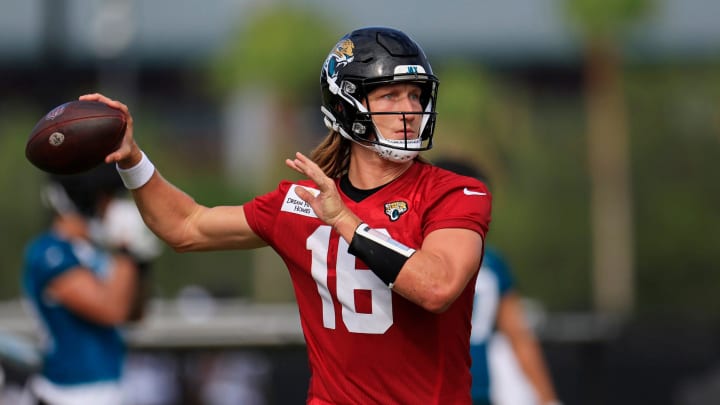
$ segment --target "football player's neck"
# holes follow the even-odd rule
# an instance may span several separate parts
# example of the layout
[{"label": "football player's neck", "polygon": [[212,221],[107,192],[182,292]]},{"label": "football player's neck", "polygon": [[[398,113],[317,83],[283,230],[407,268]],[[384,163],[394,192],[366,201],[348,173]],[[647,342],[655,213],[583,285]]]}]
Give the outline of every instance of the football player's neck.
[{"label": "football player's neck", "polygon": [[381,157],[374,151],[355,144],[351,152],[351,158],[348,173],[348,178],[353,186],[359,189],[372,189],[386,184],[394,180],[404,173],[412,164],[413,160],[398,163],[390,161]]}]

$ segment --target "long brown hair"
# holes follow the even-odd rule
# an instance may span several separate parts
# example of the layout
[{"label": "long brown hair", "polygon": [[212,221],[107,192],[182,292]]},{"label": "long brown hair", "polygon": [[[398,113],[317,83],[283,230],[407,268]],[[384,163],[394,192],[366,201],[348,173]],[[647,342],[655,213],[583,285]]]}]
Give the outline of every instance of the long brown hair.
[{"label": "long brown hair", "polygon": [[310,157],[323,171],[329,178],[338,178],[347,173],[350,160],[351,141],[343,137],[336,131],[331,130],[328,134],[315,149],[311,152]]}]

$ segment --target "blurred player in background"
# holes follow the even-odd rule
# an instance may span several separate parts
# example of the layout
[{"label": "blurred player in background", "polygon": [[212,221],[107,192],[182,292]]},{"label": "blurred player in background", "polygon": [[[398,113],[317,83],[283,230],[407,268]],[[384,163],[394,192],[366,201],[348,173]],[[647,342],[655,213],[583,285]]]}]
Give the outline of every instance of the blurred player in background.
[{"label": "blurred player in background", "polygon": [[149,293],[148,267],[159,251],[159,243],[145,227],[134,204],[129,200],[119,199],[118,193],[125,190],[113,165],[104,164],[84,174],[51,177],[43,191],[44,201],[53,213],[50,228],[30,242],[26,249],[22,279],[22,287],[32,313],[38,321],[41,348],[43,355],[41,374],[30,378],[28,390],[36,404],[106,405],[123,404],[120,384],[126,349],[120,326],[140,319],[144,312],[144,305]]},{"label": "blurred player in background", "polygon": [[299,153],[285,162],[288,167],[309,178],[295,182],[283,181],[274,191],[237,206],[203,207],[164,179],[134,141],[132,119],[125,105],[98,94],[81,96],[82,100],[99,100],[127,113],[128,127],[122,146],[105,160],[116,163],[148,226],[177,251],[244,249],[270,246],[284,259],[292,280],[308,351],[311,376],[307,401],[310,405],[337,404],[471,404],[469,339],[474,287],[490,219],[491,199],[482,182],[437,168],[419,157],[419,152],[432,148],[438,82],[421,47],[404,33],[390,28],[373,27],[355,30],[341,38],[325,60],[321,72],[322,113],[330,132],[309,157]]},{"label": "blurred player in background", "polygon": [[[514,278],[502,255],[490,245],[486,245],[482,264],[476,282],[470,348],[473,363],[471,369],[473,377],[472,395],[474,405],[559,405],[550,375],[545,363],[540,345],[526,319],[520,296],[516,291]],[[488,185],[487,177],[474,165],[459,159],[444,158],[435,160],[435,165],[462,175],[478,179]]]}]

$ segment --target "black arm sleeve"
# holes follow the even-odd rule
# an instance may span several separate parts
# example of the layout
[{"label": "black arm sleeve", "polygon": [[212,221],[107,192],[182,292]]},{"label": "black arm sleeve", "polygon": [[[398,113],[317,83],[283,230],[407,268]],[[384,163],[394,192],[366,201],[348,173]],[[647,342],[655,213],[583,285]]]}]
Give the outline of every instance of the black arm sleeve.
[{"label": "black arm sleeve", "polygon": [[366,224],[363,223],[359,225],[354,234],[348,252],[361,259],[388,287],[392,288],[394,282],[406,261],[415,253],[414,249],[408,247],[377,230],[371,228]]}]

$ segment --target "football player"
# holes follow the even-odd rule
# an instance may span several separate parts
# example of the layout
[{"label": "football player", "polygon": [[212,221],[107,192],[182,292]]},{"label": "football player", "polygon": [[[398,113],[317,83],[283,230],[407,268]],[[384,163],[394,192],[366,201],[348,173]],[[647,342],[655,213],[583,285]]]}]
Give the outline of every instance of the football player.
[{"label": "football player", "polygon": [[304,181],[282,181],[276,189],[239,206],[204,207],[165,180],[133,139],[133,121],[126,105],[99,94],[86,94],[79,99],[102,101],[127,113],[128,125],[122,145],[105,160],[116,163],[148,226],[177,251],[245,249],[270,245],[286,262],[297,300],[312,373],[307,400],[308,404],[471,404],[469,343],[474,284],[483,253],[483,243],[490,221],[491,197],[483,182],[437,168],[418,155],[432,147],[436,118],[438,81],[422,48],[404,32],[387,27],[366,27],[345,34],[331,50],[321,68],[322,114],[330,133],[309,156],[298,152],[284,163],[308,178]]},{"label": "football player", "polygon": [[44,190],[43,197],[52,214],[51,227],[29,243],[25,253],[22,287],[33,316],[37,317],[42,353],[41,372],[30,379],[27,390],[37,404],[109,405],[122,403],[121,379],[126,349],[119,327],[142,316],[146,295],[145,274],[152,259],[159,254],[159,243],[145,236],[155,237],[144,226],[135,205],[130,213],[117,198],[124,187],[113,165],[106,164],[86,173],[76,175],[52,176]]}]

